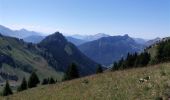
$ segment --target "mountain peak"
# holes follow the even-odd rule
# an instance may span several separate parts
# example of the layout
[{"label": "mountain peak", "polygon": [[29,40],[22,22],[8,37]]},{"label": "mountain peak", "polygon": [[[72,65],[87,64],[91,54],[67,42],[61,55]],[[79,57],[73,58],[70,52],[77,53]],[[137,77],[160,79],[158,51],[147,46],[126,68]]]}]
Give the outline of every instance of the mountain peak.
[{"label": "mountain peak", "polygon": [[98,33],[94,36],[110,36],[104,33]]},{"label": "mountain peak", "polygon": [[[78,48],[72,44],[73,43],[67,42],[67,41],[63,35],[59,32],[55,32],[55,33],[48,36],[43,40],[39,43],[40,46],[46,49],[52,54],[54,58],[57,62],[57,66],[61,66],[59,67],[55,67],[58,69],[56,70],[66,71],[68,66],[73,62],[77,62],[75,63],[79,64],[79,66],[80,74],[83,75],[93,74],[95,71],[96,67],[96,63],[91,60],[84,55],[84,54],[80,52]],[[95,66],[93,67],[90,66]]]},{"label": "mountain peak", "polygon": [[129,35],[127,34],[125,34],[124,37],[129,37]]},{"label": "mountain peak", "polygon": [[67,41],[63,35],[61,34],[63,33],[57,32],[53,33],[53,34],[48,36],[48,37],[52,37],[52,39],[57,40],[62,40]]},{"label": "mountain peak", "polygon": [[67,41],[65,38],[62,34],[63,33],[57,32],[54,33],[48,36],[44,39],[43,38],[42,43],[59,43],[64,45],[68,42]]},{"label": "mountain peak", "polygon": [[21,31],[27,31],[27,30],[23,28],[21,29],[19,30]]}]

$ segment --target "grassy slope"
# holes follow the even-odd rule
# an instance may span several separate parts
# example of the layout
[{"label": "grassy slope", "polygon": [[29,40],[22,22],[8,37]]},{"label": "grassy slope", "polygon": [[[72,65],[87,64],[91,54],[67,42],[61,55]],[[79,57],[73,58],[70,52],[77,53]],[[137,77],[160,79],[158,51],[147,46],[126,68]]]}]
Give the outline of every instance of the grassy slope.
[{"label": "grassy slope", "polygon": [[[20,41],[15,40],[17,39],[6,37],[0,37],[0,52],[1,52],[5,54],[10,55],[14,60],[14,61],[22,63],[24,65],[28,65],[32,67],[36,70],[37,70],[37,73],[40,78],[41,79],[45,77],[51,77],[51,76],[56,78],[60,80],[62,77],[62,73],[54,71],[54,69],[48,65],[47,61],[42,57],[38,55],[34,52],[26,48],[26,44],[24,44]],[[21,80],[24,75],[27,79],[30,73],[25,72],[18,68],[13,68],[12,66],[5,64],[3,64],[2,68],[0,70],[2,70],[7,73],[14,74],[12,75],[17,75]],[[12,48],[11,50],[7,49],[7,46],[10,46]]]},{"label": "grassy slope", "polygon": [[[149,67],[144,68],[128,69],[130,70],[111,72],[107,72],[103,74],[100,74],[87,77],[79,79],[66,82],[60,83],[54,85],[40,86],[39,87],[24,91],[5,98],[0,98],[3,100],[34,100],[39,100],[41,97],[41,100],[151,100],[155,99],[158,97],[165,97],[166,93],[170,93],[170,63],[163,63],[165,64],[161,64]],[[143,83],[138,82],[140,78],[147,77],[145,76],[149,76],[152,78],[148,81]]]}]

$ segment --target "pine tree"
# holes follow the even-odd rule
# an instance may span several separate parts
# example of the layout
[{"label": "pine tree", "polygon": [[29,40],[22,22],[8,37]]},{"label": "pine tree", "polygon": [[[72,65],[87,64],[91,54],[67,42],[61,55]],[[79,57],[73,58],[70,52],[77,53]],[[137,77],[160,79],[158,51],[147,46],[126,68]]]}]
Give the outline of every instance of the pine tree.
[{"label": "pine tree", "polygon": [[6,83],[6,84],[3,90],[3,91],[2,95],[5,96],[7,96],[13,94],[13,93],[7,80]]},{"label": "pine tree", "polygon": [[43,79],[42,84],[43,85],[45,85],[49,83],[49,79],[45,79],[47,78]]},{"label": "pine tree", "polygon": [[137,66],[141,67],[145,66],[149,63],[150,59],[150,54],[146,52],[144,52],[139,55],[138,56],[135,64],[136,68]]},{"label": "pine tree", "polygon": [[137,57],[137,53],[131,54],[128,53],[128,55],[125,61],[125,68],[131,68],[135,66],[135,64]]},{"label": "pine tree", "polygon": [[34,72],[30,75],[28,83],[28,87],[31,88],[36,87],[38,83],[39,84],[40,83],[39,79],[35,72]]},{"label": "pine tree", "polygon": [[112,69],[112,71],[118,70],[118,66],[117,62],[114,62]]},{"label": "pine tree", "polygon": [[27,82],[25,78],[26,77],[24,77],[21,84],[18,89],[18,91],[22,91],[27,89]]},{"label": "pine tree", "polygon": [[49,84],[54,84],[55,82],[53,78],[51,77],[49,81]]},{"label": "pine tree", "polygon": [[72,63],[69,67],[66,73],[66,77],[68,81],[69,80],[74,79],[79,77],[79,73],[77,67],[78,66],[74,63]]},{"label": "pine tree", "polygon": [[159,43],[159,44],[157,48],[158,50],[157,49],[157,54],[156,58],[158,62],[160,62],[169,61],[170,59],[170,39],[168,40],[167,40],[163,42]]},{"label": "pine tree", "polygon": [[101,65],[98,65],[97,69],[96,70],[97,75],[99,73],[103,73],[103,70]]},{"label": "pine tree", "polygon": [[63,81],[64,81],[68,80],[67,75],[68,74],[64,74],[62,80]]},{"label": "pine tree", "polygon": [[124,58],[120,58],[122,59],[118,62],[118,70],[120,70],[124,69],[125,65],[125,63],[124,65],[125,61]]}]

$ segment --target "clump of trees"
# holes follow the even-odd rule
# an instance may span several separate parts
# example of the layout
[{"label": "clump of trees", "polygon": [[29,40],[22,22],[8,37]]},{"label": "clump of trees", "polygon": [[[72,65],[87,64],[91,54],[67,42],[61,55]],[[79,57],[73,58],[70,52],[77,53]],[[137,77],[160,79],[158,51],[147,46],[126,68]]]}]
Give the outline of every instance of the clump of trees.
[{"label": "clump of trees", "polygon": [[[20,85],[17,90],[18,92],[23,91],[29,88],[32,88],[38,86],[36,85],[40,83],[38,82],[40,82],[38,77],[34,71],[30,76],[29,79],[28,83],[25,78],[25,76],[23,79]],[[3,96],[7,96],[13,94],[12,90],[11,89],[8,81],[6,81],[6,84],[3,90],[2,95]]]},{"label": "clump of trees", "polygon": [[44,78],[41,84],[44,85],[50,84],[54,84],[58,81],[56,79],[56,81],[51,77],[49,78]]},{"label": "clump of trees", "polygon": [[32,88],[38,86],[36,85],[40,83],[40,82],[38,77],[36,73],[34,72],[33,71],[29,78],[28,83],[25,77],[23,79],[20,85],[17,90],[18,92],[26,90],[29,88]]},{"label": "clump of trees", "polygon": [[170,38],[169,40],[165,40],[165,41],[159,43],[157,49],[158,49],[156,59],[158,64],[160,62],[170,61]]},{"label": "clump of trees", "polygon": [[[32,88],[37,86],[40,82],[40,81],[36,73],[34,71],[30,76],[28,80],[28,83],[25,77],[23,78],[21,83],[19,87],[18,85],[17,91],[19,92],[29,89],[27,88]],[[11,89],[8,81],[6,81],[6,84],[2,92],[2,96],[7,96],[13,94],[13,93]],[[49,84],[53,84],[57,82],[57,79],[56,81],[51,77],[49,78],[47,78],[43,79],[42,84],[43,85]]]},{"label": "clump of trees", "polygon": [[136,67],[141,67],[145,66],[149,63],[150,59],[151,58],[149,53],[145,51],[146,52],[144,52],[140,54],[135,53],[133,54],[128,53],[127,57],[126,58],[126,59],[123,58],[117,62],[114,62],[112,69],[113,70],[118,70],[131,68]]},{"label": "clump of trees", "polygon": [[68,68],[66,72],[65,79],[66,80],[70,80],[74,79],[79,78],[79,72],[76,64],[74,63],[72,63]]}]

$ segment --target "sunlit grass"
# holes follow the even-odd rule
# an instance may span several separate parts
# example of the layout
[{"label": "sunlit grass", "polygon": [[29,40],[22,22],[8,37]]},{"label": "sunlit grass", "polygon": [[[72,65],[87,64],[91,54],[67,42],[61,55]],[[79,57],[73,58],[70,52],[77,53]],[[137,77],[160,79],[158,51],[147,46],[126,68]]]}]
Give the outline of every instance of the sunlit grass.
[{"label": "sunlit grass", "polygon": [[[17,93],[11,96],[5,98],[3,99],[16,100],[39,100],[41,97],[41,100],[152,100],[160,98],[167,98],[169,94],[170,90],[170,63],[163,63],[165,64],[154,65],[156,66],[151,66],[143,68],[139,68],[113,72],[107,72],[102,74],[94,75],[87,77],[61,83],[58,83],[54,85],[40,86],[36,88],[32,89],[19,93]],[[139,82],[139,78],[143,78],[148,76],[150,76],[150,80],[143,82]]]}]

